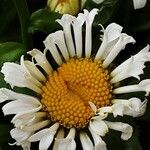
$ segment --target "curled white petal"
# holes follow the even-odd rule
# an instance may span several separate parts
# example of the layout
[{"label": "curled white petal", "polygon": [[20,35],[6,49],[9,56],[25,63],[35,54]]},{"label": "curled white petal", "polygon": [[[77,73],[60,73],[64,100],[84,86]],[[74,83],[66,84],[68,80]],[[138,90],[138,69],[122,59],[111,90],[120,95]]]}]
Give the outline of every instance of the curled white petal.
[{"label": "curled white petal", "polygon": [[10,131],[11,137],[15,139],[17,143],[20,143],[26,141],[29,137],[29,135],[30,137],[32,133],[27,131],[22,130],[18,128],[15,128]]},{"label": "curled white petal", "polygon": [[10,132],[11,136],[17,141],[13,144],[20,145],[24,148],[30,149],[30,141],[28,140],[30,136],[31,136],[35,133],[34,132],[48,125],[49,123],[49,121],[42,121],[44,122],[40,122],[32,125],[28,127],[24,127],[23,129],[17,128],[12,129]]},{"label": "curled white petal", "polygon": [[43,117],[47,116],[46,115],[46,113],[44,112],[38,112],[34,113],[30,113],[21,115],[15,115],[11,121],[11,123],[12,123],[16,126],[14,127],[18,127],[23,128],[24,126],[28,126],[36,123],[43,120]]},{"label": "curled white petal", "polygon": [[39,81],[45,82],[46,80],[45,76],[40,72],[36,66],[36,64],[33,64],[35,63],[27,60],[24,60],[23,55],[21,58],[21,64],[23,68],[29,72],[30,72],[31,75]]},{"label": "curled white petal", "polygon": [[47,59],[46,60],[46,56],[40,51],[36,49],[34,49],[28,52],[28,55],[29,53],[32,57],[32,58],[36,60],[37,65],[38,65],[43,68],[43,69],[48,75],[52,73],[52,68]]},{"label": "curled white petal", "polygon": [[63,149],[68,150],[75,150],[76,148],[76,144],[74,139],[75,137],[75,132],[76,132],[75,128],[71,128],[66,138],[62,139],[59,138],[58,140],[56,137],[55,141],[56,139],[58,146],[58,150],[65,150]]},{"label": "curled white petal", "polygon": [[119,25],[115,23],[113,23],[109,25],[108,26],[104,31],[103,29],[104,35],[102,40],[102,44],[101,44],[95,57],[95,59],[102,59],[104,60],[103,65],[104,68],[108,67],[110,63],[114,60],[121,50],[124,49],[126,44],[130,43],[134,43],[135,41],[132,37],[124,33],[121,33],[122,29],[123,28]]},{"label": "curled white petal", "polygon": [[102,136],[106,136],[104,135],[108,132],[108,128],[106,123],[102,120],[97,117],[93,117],[92,119],[91,117],[90,124],[89,125],[91,129],[99,135]]},{"label": "curled white petal", "polygon": [[[62,129],[59,129],[58,134],[57,132],[56,139],[62,139],[63,139],[65,135],[64,128],[60,128]],[[53,150],[58,150],[59,145],[57,141],[58,140],[55,140],[54,143]]]},{"label": "curled white petal", "polygon": [[128,140],[132,135],[133,130],[132,126],[131,126],[128,124],[120,122],[113,122],[105,121],[105,122],[110,129],[116,130],[122,132],[121,137],[121,139],[126,140]]},{"label": "curled white petal", "polygon": [[62,38],[61,34],[62,32],[59,33],[59,31],[54,32],[56,33],[52,33],[47,36],[44,42],[46,49],[48,49],[52,55],[57,64],[60,65],[62,64],[62,59],[55,44],[60,43],[61,40],[58,40]]},{"label": "curled white petal", "polygon": [[80,132],[80,139],[82,146],[83,150],[93,150],[94,148],[93,144],[89,137],[88,136],[85,132]]},{"label": "curled white petal", "polygon": [[34,97],[30,96],[23,94],[17,93],[5,88],[1,88],[0,91],[0,103],[10,100],[25,99],[31,99]]},{"label": "curled white petal", "polygon": [[112,24],[109,24],[106,28],[105,30],[101,24],[102,30],[102,31],[104,34],[102,37],[102,42],[95,57],[95,59],[105,59],[108,54],[111,50],[113,46],[121,35],[121,32],[123,28],[119,25],[115,23],[110,23]]},{"label": "curled white petal", "polygon": [[26,150],[30,150],[31,146],[31,142],[28,141],[29,136],[33,135],[32,134],[31,132],[24,131],[18,128],[15,128],[11,130],[10,133],[12,138],[16,140],[16,142],[12,144],[8,144],[11,145],[15,145],[22,146],[22,148]]},{"label": "curled white petal", "polygon": [[145,67],[144,63],[148,61],[150,61],[150,58],[149,45],[148,45],[144,48],[138,53],[125,61],[113,70],[110,75],[111,75],[112,78],[110,82],[113,83],[115,83],[130,77],[134,77],[140,80],[139,75],[143,73],[143,70]]},{"label": "curled white petal", "polygon": [[22,87],[26,87],[33,90],[34,91],[38,93],[41,93],[42,92],[40,88],[41,86],[41,85],[38,80],[37,80],[28,72],[20,65],[14,63],[10,63],[6,62],[8,63],[4,63],[1,71],[4,75],[4,80],[8,83],[13,87],[15,86]]},{"label": "curled white petal", "polygon": [[67,14],[64,14],[61,19],[57,19],[57,22],[62,26],[64,31],[65,37],[66,42],[68,51],[69,51],[70,57],[74,57],[75,55],[75,49],[72,36],[71,29],[71,25],[72,23],[75,18],[75,17],[72,16]]},{"label": "curled white petal", "polygon": [[10,103],[5,104],[2,108],[4,115],[15,114],[21,114],[19,115],[23,114],[35,112],[39,111],[42,107],[41,103],[36,99],[31,98],[33,99],[21,99],[9,102]]},{"label": "curled white petal", "polygon": [[48,148],[51,144],[53,140],[54,136],[57,131],[59,127],[59,125],[60,124],[56,123],[54,125],[49,128],[44,129],[32,135],[29,139],[30,142],[33,142],[40,141],[39,146],[39,150],[43,150],[41,149],[47,150]]},{"label": "curled white petal", "polygon": [[150,91],[150,79],[147,79],[143,80],[138,84],[126,86],[120,87],[113,90],[113,93],[116,94],[130,93],[133,92],[145,91],[146,92],[146,96],[148,96]]},{"label": "curled white petal", "polygon": [[146,110],[146,106],[148,101],[146,100],[143,101],[143,102],[138,98],[132,98],[128,100],[118,100],[120,99],[113,100],[114,105],[113,103],[112,108],[112,112],[116,118],[117,115],[124,116],[122,115],[127,115],[131,116],[136,117],[142,116],[145,112]]},{"label": "curled white petal", "polygon": [[98,12],[98,9],[93,9],[89,12],[88,10],[84,10],[84,14],[80,14],[80,15],[83,19],[83,21],[84,19],[86,23],[86,27],[85,40],[85,54],[86,58],[89,58],[91,56],[92,46],[92,24],[94,20],[95,16]]},{"label": "curled white petal", "polygon": [[55,43],[58,47],[62,55],[66,61],[69,59],[69,55],[65,41],[64,32],[60,30],[61,31],[56,31],[56,32],[51,34],[46,38],[44,42],[47,49],[49,49],[54,58],[58,64],[61,64],[62,62],[60,55],[57,51],[58,51],[54,44]]},{"label": "curled white petal", "polygon": [[97,110],[97,112],[98,116],[94,118],[99,118],[103,119],[107,118],[108,114],[108,113],[112,112],[112,110],[111,106],[105,106],[107,107],[102,107]]},{"label": "curled white petal", "polygon": [[7,101],[8,100],[14,100],[4,105],[3,108],[2,108],[5,115],[12,114],[19,114],[17,113],[21,114],[19,115],[27,113],[36,112],[40,110],[42,106],[41,105],[41,104],[35,97],[23,94],[17,93],[7,89],[3,88],[1,88],[0,91],[0,103],[3,102]]},{"label": "curled white petal", "polygon": [[110,54],[109,52],[105,59],[103,63],[103,67],[105,68],[109,66],[119,53],[121,50],[125,48],[126,44],[131,43],[135,43],[135,40],[133,39],[134,38],[124,33],[122,33],[118,40],[113,47],[113,48],[110,52]]},{"label": "curled white petal", "polygon": [[97,150],[107,150],[106,145],[106,144],[99,135],[97,135],[89,126],[89,130],[93,138],[94,142],[94,149]]},{"label": "curled white petal", "polygon": [[147,0],[133,0],[134,8],[134,9],[138,9],[143,8],[146,4]]},{"label": "curled white petal", "polygon": [[76,54],[79,59],[80,57],[81,59],[83,46],[82,41],[82,27],[85,21],[82,16],[83,15],[79,14],[78,17],[73,20],[72,24],[74,33],[75,41],[76,50]]}]

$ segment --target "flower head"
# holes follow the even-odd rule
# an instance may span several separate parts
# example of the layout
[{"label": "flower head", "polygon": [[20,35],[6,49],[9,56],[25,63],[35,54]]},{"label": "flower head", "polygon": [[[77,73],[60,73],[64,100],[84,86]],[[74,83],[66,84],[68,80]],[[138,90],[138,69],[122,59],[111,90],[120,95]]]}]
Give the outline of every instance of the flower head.
[{"label": "flower head", "polygon": [[[63,150],[61,149],[75,150],[78,146],[75,139],[79,136],[83,149],[98,149],[106,150],[106,144],[101,137],[105,136],[110,129],[116,130],[121,132],[121,139],[128,140],[132,135],[133,129],[129,124],[120,122],[110,122],[107,117],[111,112],[114,117],[128,115],[133,117],[137,117],[143,115],[146,109],[147,100],[142,101],[142,100],[136,97],[132,97],[129,99],[121,99],[117,98],[119,94],[125,93],[145,91],[147,96],[150,91],[150,79],[140,80],[140,74],[144,74],[143,70],[145,67],[144,63],[150,60],[149,45],[147,46],[138,53],[125,61],[117,67],[112,69],[111,65],[116,57],[125,46],[129,43],[135,43],[135,40],[130,36],[122,32],[122,27],[115,23],[110,24],[105,29],[102,27],[101,43],[99,48],[96,53],[93,53],[92,23],[93,23],[95,15],[98,13],[98,9],[94,9],[89,12],[85,10],[76,17],[65,14],[57,21],[62,27],[64,29],[48,35],[44,42],[45,48],[44,52],[34,49],[27,53],[33,58],[30,60],[26,60],[23,55],[19,64],[12,63],[8,62],[4,63],[1,71],[4,75],[4,80],[12,86],[25,87],[37,93],[37,97],[17,93],[4,88],[0,89],[0,103],[8,101],[12,101],[5,104],[2,109],[5,115],[13,114],[15,115],[11,122],[14,124],[15,128],[11,130],[11,135],[16,141],[15,145],[20,145],[25,149],[29,149],[32,141],[33,142],[39,141],[39,149],[47,150],[54,140],[54,150]],[[139,79],[139,84],[121,86],[120,81],[132,77]],[[58,66],[56,69],[53,68],[47,53],[50,53],[53,59]],[[83,35],[82,31],[85,25],[85,38]],[[88,136],[87,130],[92,135]],[[65,130],[68,134],[63,134]]]}]

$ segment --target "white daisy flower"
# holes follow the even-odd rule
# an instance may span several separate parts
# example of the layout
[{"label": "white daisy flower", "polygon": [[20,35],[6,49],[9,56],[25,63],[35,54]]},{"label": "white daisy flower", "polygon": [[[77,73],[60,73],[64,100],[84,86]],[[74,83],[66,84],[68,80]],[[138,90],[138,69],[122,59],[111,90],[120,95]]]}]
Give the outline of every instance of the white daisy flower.
[{"label": "white daisy flower", "polygon": [[[117,98],[119,94],[134,92],[145,91],[147,96],[150,91],[150,79],[140,80],[140,75],[144,73],[143,71],[145,62],[150,61],[149,45],[147,46],[138,53],[125,61],[114,69],[111,68],[113,61],[120,52],[129,43],[135,43],[135,40],[130,36],[122,32],[122,27],[115,23],[108,25],[105,30],[102,26],[103,35],[101,37],[101,44],[95,55],[93,52],[92,24],[95,16],[98,12],[98,9],[94,9],[89,12],[85,10],[76,17],[66,14],[60,19],[56,21],[62,26],[63,30],[57,31],[49,35],[44,41],[45,49],[43,53],[35,48],[27,53],[33,58],[30,60],[26,60],[23,55],[19,64],[12,63],[8,62],[4,63],[1,71],[4,75],[5,81],[10,84],[13,89],[14,86],[21,87],[25,87],[37,93],[37,97],[17,93],[7,89],[3,88],[0,89],[0,103],[5,102],[5,104],[2,108],[4,115],[15,115],[11,121],[14,125],[15,128],[11,130],[11,136],[17,141],[13,144],[20,145],[25,149],[30,149],[31,143],[39,141],[39,149],[47,150],[52,145],[54,150],[61,150],[63,149],[74,150],[79,147],[75,140],[79,137],[84,150],[100,150],[98,149],[106,150],[106,144],[102,139],[109,131],[111,129],[121,132],[121,139],[128,140],[132,135],[133,130],[131,126],[126,123],[118,122],[110,122],[107,118],[110,113],[112,113],[114,117],[128,115],[133,117],[137,117],[143,115],[146,109],[147,99],[143,101],[136,97],[132,97],[129,99],[121,99]],[[137,78],[139,82],[138,84],[121,86],[120,81],[131,77]],[[58,66],[55,70],[53,67],[47,53],[51,53],[51,55]],[[83,29],[85,24],[85,30]]]}]

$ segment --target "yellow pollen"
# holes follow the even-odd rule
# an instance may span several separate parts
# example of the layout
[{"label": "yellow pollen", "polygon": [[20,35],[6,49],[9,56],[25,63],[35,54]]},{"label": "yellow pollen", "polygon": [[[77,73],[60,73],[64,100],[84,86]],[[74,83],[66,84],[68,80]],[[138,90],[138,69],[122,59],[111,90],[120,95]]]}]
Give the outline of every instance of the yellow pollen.
[{"label": "yellow pollen", "polygon": [[92,59],[71,59],[66,63],[61,66],[49,76],[47,81],[42,88],[43,92],[42,97],[43,110],[48,111],[48,117],[54,122],[58,122],[62,125],[67,128],[75,127],[76,128],[85,128],[88,123],[91,117],[95,115],[89,104],[90,101],[96,105],[97,109],[101,107],[109,105],[112,98],[112,87],[109,81],[109,76],[107,70],[102,68],[101,62],[90,60]]}]

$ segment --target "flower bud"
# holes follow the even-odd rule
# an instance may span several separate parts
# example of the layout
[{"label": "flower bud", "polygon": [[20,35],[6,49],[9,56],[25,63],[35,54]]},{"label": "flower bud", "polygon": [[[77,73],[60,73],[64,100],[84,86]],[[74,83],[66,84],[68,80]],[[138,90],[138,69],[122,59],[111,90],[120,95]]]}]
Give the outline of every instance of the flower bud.
[{"label": "flower bud", "polygon": [[53,11],[57,12],[61,14],[69,14],[74,15],[78,13],[80,9],[80,0],[48,0],[47,5],[50,10]]}]

